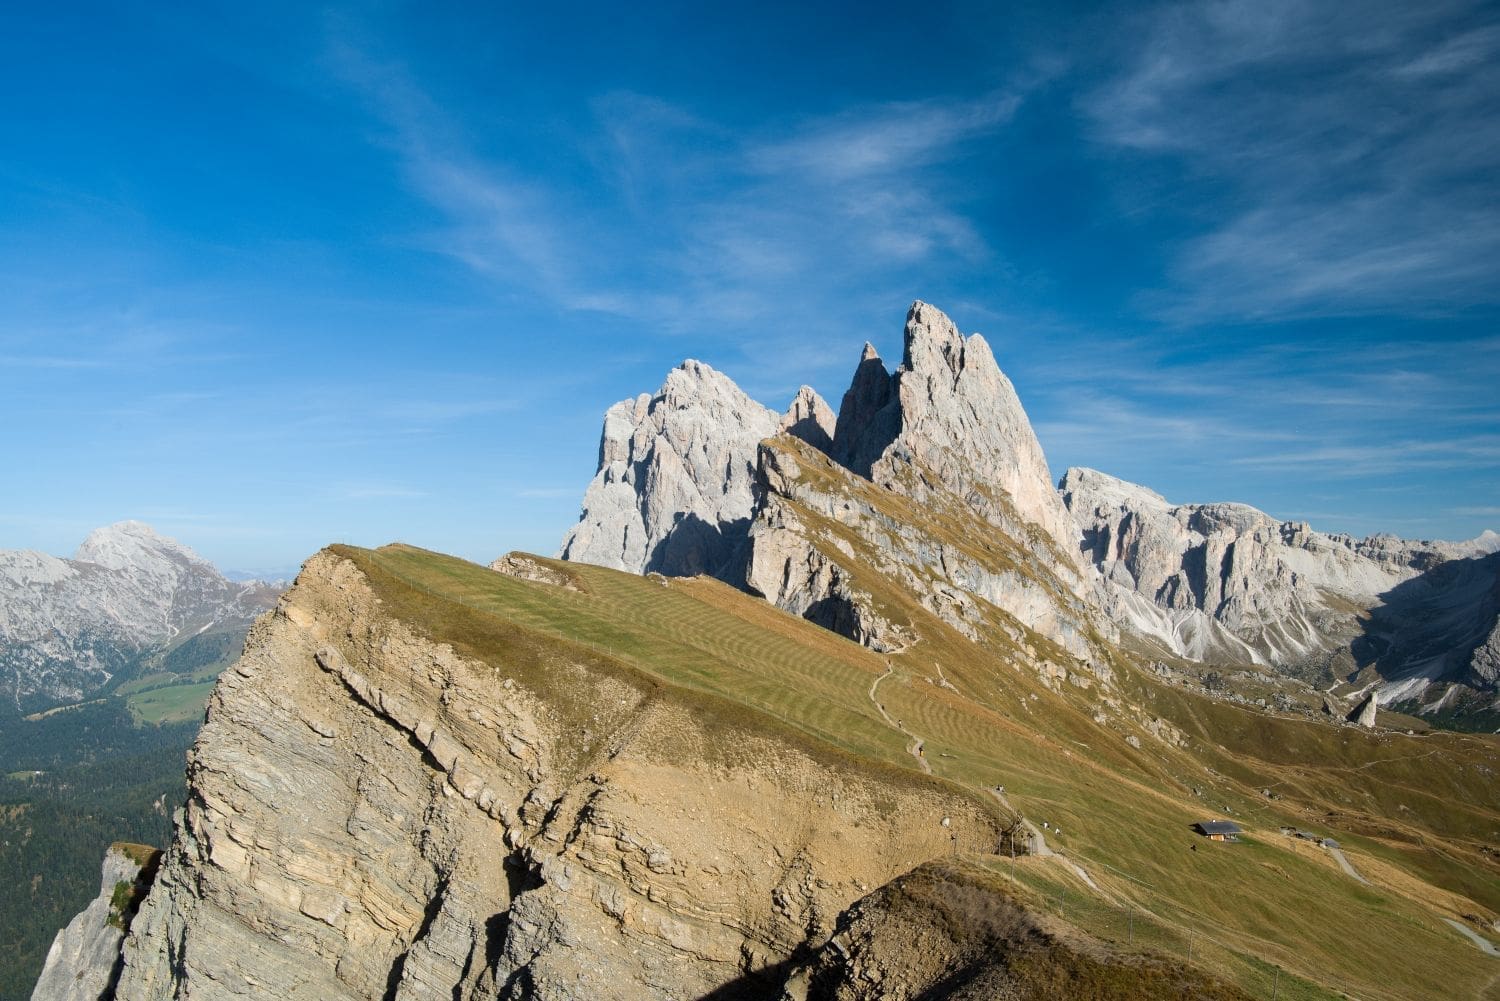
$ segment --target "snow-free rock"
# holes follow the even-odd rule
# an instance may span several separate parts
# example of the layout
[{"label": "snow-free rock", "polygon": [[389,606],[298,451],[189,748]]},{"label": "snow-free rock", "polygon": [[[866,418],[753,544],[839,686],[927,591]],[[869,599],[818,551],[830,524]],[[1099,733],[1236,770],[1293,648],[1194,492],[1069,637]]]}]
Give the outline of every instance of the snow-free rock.
[{"label": "snow-free rock", "polygon": [[616,403],[605,413],[597,473],[585,493],[581,518],[563,540],[560,557],[637,573],[656,572],[677,576],[720,572],[738,558],[754,501],[751,490],[757,443],[776,433],[780,416],[745,395],[728,377],[697,361],[687,361],[670,373],[659,391]]},{"label": "snow-free rock", "polygon": [[1182,656],[1288,666],[1320,661],[1334,651],[1348,651],[1347,670],[1374,665],[1383,680],[1381,702],[1417,697],[1436,680],[1463,676],[1472,684],[1486,684],[1485,635],[1500,610],[1500,562],[1485,536],[1463,543],[1412,541],[1381,534],[1362,539],[1315,531],[1305,522],[1281,521],[1243,503],[1173,504],[1152,490],[1091,469],[1073,467],[1061,478],[1060,493],[1080,528],[1082,552],[1098,573],[1101,600],[1115,620]]},{"label": "snow-free rock", "polygon": [[113,996],[120,969],[121,944],[133,916],[154,875],[158,853],[140,846],[112,845],[103,858],[100,894],[56,935],[31,996],[33,1001],[94,1001]]},{"label": "snow-free rock", "polygon": [[779,423],[778,431],[801,439],[826,454],[831,453],[836,424],[836,418],[828,404],[811,387],[803,385]]},{"label": "snow-free rock", "polygon": [[849,469],[881,485],[922,500],[934,486],[966,499],[976,514],[1014,537],[1025,538],[1038,528],[1053,545],[1052,557],[1070,577],[1077,559],[1077,528],[1055,491],[1043,452],[1010,380],[1002,372],[984,338],[977,333],[965,337],[940,309],[919,301],[911,306],[905,324],[903,362],[891,375],[867,344],[839,417],[833,453]]},{"label": "snow-free rock", "polygon": [[0,693],[20,709],[38,708],[86,696],[173,640],[217,627],[242,628],[273,603],[278,586],[259,582],[232,582],[190,549],[139,522],[129,521],[94,530],[69,560],[33,551],[0,551]]}]

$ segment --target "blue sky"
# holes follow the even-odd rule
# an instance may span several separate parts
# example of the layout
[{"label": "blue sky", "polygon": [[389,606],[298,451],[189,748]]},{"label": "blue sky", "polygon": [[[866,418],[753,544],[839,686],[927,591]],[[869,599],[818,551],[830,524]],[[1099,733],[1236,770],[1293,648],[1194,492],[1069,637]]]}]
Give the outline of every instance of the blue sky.
[{"label": "blue sky", "polygon": [[652,388],[684,356],[706,360],[778,410],[807,381],[836,405],[866,339],[897,360],[905,307],[921,297],[987,337],[1030,411],[1055,474],[1080,463],[1148,484],[1174,501],[1237,499],[1329,531],[1460,538],[1500,524],[1500,17],[1493,4],[1224,3],[1084,7],[968,5],[549,5],[370,4],[340,9],[274,4],[6,6],[0,29],[0,445],[6,457],[0,545],[69,553],[90,526],[141,517],[230,568],[290,568],[325,543],[403,540],[484,560],[512,548],[553,551],[593,471],[601,411],[615,400]]}]

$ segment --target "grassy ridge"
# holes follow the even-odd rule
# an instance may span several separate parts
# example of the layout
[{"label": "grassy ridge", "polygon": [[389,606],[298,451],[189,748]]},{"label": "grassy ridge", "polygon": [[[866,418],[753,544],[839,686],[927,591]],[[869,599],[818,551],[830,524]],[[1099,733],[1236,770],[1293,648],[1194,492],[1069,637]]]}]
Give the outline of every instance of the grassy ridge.
[{"label": "grassy ridge", "polygon": [[[1194,961],[1259,995],[1275,977],[1289,997],[1330,996],[1319,982],[1364,998],[1478,997],[1500,971],[1500,966],[1439,922],[1439,915],[1493,912],[1500,903],[1500,879],[1475,840],[1500,828],[1493,784],[1486,782],[1494,741],[1450,735],[1400,739],[1256,714],[1162,685],[1122,661],[1116,667],[1122,690],[1183,728],[1188,746],[1127,745],[1120,730],[1093,722],[1094,694],[1052,691],[1015,663],[1016,647],[1008,638],[975,643],[949,629],[868,567],[859,579],[920,628],[921,642],[899,656],[879,656],[709,579],[661,580],[539,559],[572,582],[571,589],[511,578],[447,557],[395,545],[376,551],[336,548],[362,568],[392,612],[472,655],[517,661],[516,650],[527,650],[545,687],[548,663],[584,658],[740,726],[766,727],[837,759],[908,781],[922,781],[904,735],[886,724],[868,697],[871,683],[884,674],[878,698],[906,728],[922,736],[933,773],[987,800],[992,787],[1004,785],[1012,803],[1056,831],[1051,840],[1098,883],[1092,891],[1060,860],[1024,859],[1015,867],[1020,881],[1039,890],[1065,886],[1079,903],[1066,918],[1106,938],[1130,910],[1166,944],[1195,942]],[[1367,887],[1345,876],[1325,853],[1279,835],[1277,825],[1311,826],[1315,816],[1348,847],[1355,866],[1388,864],[1401,876]],[[1253,832],[1243,845],[1210,845],[1189,832],[1192,821],[1224,815],[1226,807]],[[1399,799],[1411,817],[1387,823],[1386,837],[1337,825],[1342,816],[1375,817]],[[1259,791],[1273,785],[1284,797],[1268,801]]]},{"label": "grassy ridge", "polygon": [[[375,550],[336,545],[330,550],[356,563],[389,612],[433,639],[480,660],[492,660],[523,679],[563,717],[584,730],[598,707],[580,697],[574,665],[583,664],[593,673],[617,678],[649,694],[687,706],[711,726],[768,734],[834,766],[858,768],[897,783],[941,788],[947,794],[962,795],[996,818],[1008,816],[993,799],[975,790],[924,774],[906,752],[906,737],[885,725],[864,693],[884,669],[879,656],[714,581],[647,579],[590,566],[541,561],[578,581],[578,591],[520,580],[459,559],[398,544]],[[736,760],[742,752],[732,739],[694,750]],[[720,610],[728,600],[737,614]]]}]

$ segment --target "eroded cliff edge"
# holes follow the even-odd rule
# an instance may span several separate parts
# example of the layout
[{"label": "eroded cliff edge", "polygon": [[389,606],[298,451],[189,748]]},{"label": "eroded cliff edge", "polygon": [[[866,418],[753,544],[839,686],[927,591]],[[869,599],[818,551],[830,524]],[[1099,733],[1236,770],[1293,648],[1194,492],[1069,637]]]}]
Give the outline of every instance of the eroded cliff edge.
[{"label": "eroded cliff edge", "polygon": [[846,905],[924,861],[954,852],[994,850],[1002,820],[974,800],[926,779],[838,765],[735,714],[681,704],[670,687],[507,623],[484,623],[494,657],[467,657],[431,634],[449,630],[464,647],[465,608],[436,608],[420,626],[387,613],[377,592],[400,581],[373,581],[349,554],[327,550],[310,560],[292,590],[252,630],[244,656],[217,688],[189,766],[190,798],[162,868],[126,939],[117,997],[431,998],[750,997],[773,992],[788,962],[823,944]]}]

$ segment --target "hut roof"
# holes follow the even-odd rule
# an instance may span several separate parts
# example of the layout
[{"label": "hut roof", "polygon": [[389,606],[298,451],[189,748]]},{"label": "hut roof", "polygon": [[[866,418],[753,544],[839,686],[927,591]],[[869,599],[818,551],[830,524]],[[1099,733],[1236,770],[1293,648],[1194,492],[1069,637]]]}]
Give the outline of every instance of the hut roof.
[{"label": "hut roof", "polygon": [[1233,835],[1242,833],[1242,829],[1236,823],[1228,821],[1202,821],[1193,825],[1195,829],[1205,836],[1220,835]]}]

